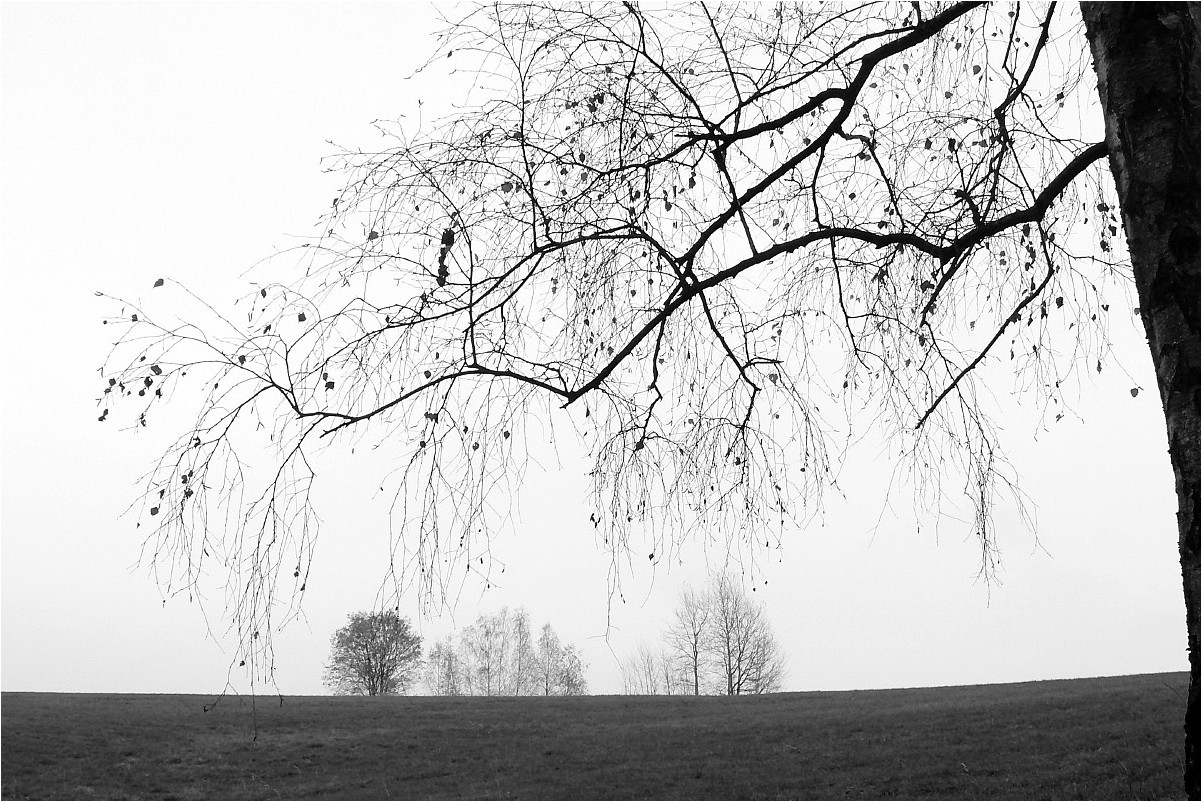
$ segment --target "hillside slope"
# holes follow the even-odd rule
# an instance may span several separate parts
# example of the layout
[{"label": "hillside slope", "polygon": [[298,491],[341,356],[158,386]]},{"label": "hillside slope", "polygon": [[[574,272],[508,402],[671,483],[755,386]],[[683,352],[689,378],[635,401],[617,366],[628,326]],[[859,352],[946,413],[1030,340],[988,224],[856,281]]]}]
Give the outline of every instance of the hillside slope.
[{"label": "hillside slope", "polygon": [[1176,798],[1180,796],[1180,706],[1188,676],[1171,674],[928,689],[784,694],[759,697],[395,698],[263,697],[252,700],[228,697],[207,713],[212,697],[178,696],[3,693],[0,756],[3,798],[613,798],[617,799],[796,798]]}]

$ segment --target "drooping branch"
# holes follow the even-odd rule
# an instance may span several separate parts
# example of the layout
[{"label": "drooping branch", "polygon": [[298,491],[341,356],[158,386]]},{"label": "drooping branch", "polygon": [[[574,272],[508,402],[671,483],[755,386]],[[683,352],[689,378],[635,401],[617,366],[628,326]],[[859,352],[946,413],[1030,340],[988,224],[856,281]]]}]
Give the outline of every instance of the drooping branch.
[{"label": "drooping branch", "polygon": [[[284,596],[265,591],[290,569],[303,591],[318,522],[307,498],[326,451],[366,442],[396,462],[390,477],[392,559],[386,580],[441,601],[468,576],[492,577],[489,537],[511,523],[508,508],[535,446],[525,429],[564,421],[579,432],[593,485],[591,508],[581,512],[614,560],[645,534],[658,556],[690,530],[747,549],[806,521],[839,471],[837,444],[873,427],[896,439],[921,509],[938,513],[948,494],[934,465],[958,471],[984,555],[993,553],[987,512],[1009,481],[993,429],[977,400],[974,378],[1007,336],[1016,366],[1031,369],[1057,402],[1060,379],[1105,346],[1106,291],[1122,290],[1111,200],[1095,169],[1107,152],[1059,110],[1089,65],[1051,57],[1080,45],[1074,25],[1059,9],[962,4],[928,11],[914,6],[698,5],[659,11],[619,3],[577,7],[528,3],[479,7],[453,24],[427,70],[453,68],[483,78],[452,118],[412,133],[381,125],[390,147],[344,152],[330,164],[347,179],[315,239],[289,253],[296,260],[252,289],[237,316],[205,306],[178,325],[154,323],[139,306],[118,316],[130,329],[105,375],[113,404],[144,397],[140,420],[173,397],[198,399],[197,422],[146,480],[145,496],[156,527],[151,560],[187,588],[199,581],[203,560],[217,559],[246,594],[229,602],[248,633],[260,632]],[[1069,326],[1080,344],[1061,360],[1042,340]],[[1079,260],[1063,243],[1099,237],[1103,254]],[[245,449],[271,451],[280,472],[251,470]]]}]

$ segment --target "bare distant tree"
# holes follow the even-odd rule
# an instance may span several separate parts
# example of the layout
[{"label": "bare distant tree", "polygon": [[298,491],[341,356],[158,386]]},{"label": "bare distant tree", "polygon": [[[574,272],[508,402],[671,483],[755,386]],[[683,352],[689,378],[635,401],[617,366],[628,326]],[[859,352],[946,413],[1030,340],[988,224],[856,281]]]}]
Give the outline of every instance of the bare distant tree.
[{"label": "bare distant tree", "polygon": [[461,631],[457,640],[451,636],[436,644],[427,658],[427,686],[433,695],[576,695],[587,693],[583,662],[577,649],[572,645],[562,643],[550,624],[545,624],[537,642],[531,638],[528,612],[523,608],[512,610],[503,607],[498,613],[480,615],[475,622]]},{"label": "bare distant tree", "polygon": [[681,664],[668,649],[654,647],[644,642],[640,642],[634,654],[628,657],[621,665],[621,674],[623,693],[630,695],[677,695],[687,693],[687,685]]},{"label": "bare distant tree", "polygon": [[537,692],[536,681],[537,658],[535,651],[535,643],[532,637],[528,612],[522,607],[512,613],[512,621],[508,629],[510,633],[510,664],[508,672],[509,684],[506,690],[507,695],[529,695]]},{"label": "bare distant tree", "polygon": [[462,630],[459,639],[466,693],[470,695],[501,695],[506,693],[509,680],[507,674],[510,642],[507,611],[501,613],[479,616],[475,622]]},{"label": "bare distant tree", "polygon": [[538,640],[535,661],[537,685],[537,692],[543,695],[582,695],[587,693],[587,683],[584,677],[585,665],[577,648],[572,645],[562,643],[550,624],[545,624]]},{"label": "bare distant tree", "polygon": [[626,658],[621,667],[621,674],[623,693],[629,695],[653,695],[662,693],[658,663],[661,656],[651,646],[644,642],[640,642],[634,654]]},{"label": "bare distant tree", "polygon": [[786,670],[785,657],[768,621],[764,605],[751,600],[741,586],[727,574],[715,574],[712,578],[706,595],[710,612],[705,644],[705,649],[716,670],[721,692],[730,695],[761,694],[780,690]]},{"label": "bare distant tree", "polygon": [[700,695],[704,668],[704,651],[706,635],[710,620],[711,606],[705,594],[696,592],[692,587],[686,586],[683,590],[679,601],[665,635],[666,642],[678,661],[684,665],[691,681],[691,688],[694,695]]},{"label": "bare distant tree", "polygon": [[659,676],[663,692],[667,695],[684,695],[688,693],[687,677],[684,671],[684,667],[676,656],[666,649],[661,649],[658,661]]},{"label": "bare distant tree", "polygon": [[[701,592],[686,584],[672,619],[664,633],[665,647],[659,652],[643,644],[624,667],[624,685],[630,693],[659,693],[685,692],[735,695],[767,693],[780,690],[786,671],[786,659],[769,623],[764,605],[753,601],[729,574],[714,572]],[[658,682],[661,676],[673,681]]]},{"label": "bare distant tree", "polygon": [[[921,512],[959,511],[979,541],[983,573],[993,569],[993,511],[1015,484],[982,399],[981,366],[998,361],[1054,420],[1063,415],[1075,376],[1106,358],[1108,315],[1128,309],[1132,283],[1156,372],[1176,481],[1191,674],[1186,721],[1186,790],[1198,796],[1199,548],[1199,15],[1197,3],[1096,3],[1064,4],[750,4],[667,6],[525,2],[481,5],[450,25],[429,68],[450,65],[481,78],[446,123],[413,133],[380,125],[395,140],[377,151],[348,150],[336,165],[347,181],[290,277],[256,286],[237,316],[207,306],[183,319],[127,303],[117,353],[103,369],[104,409],[132,399],[134,425],[148,425],[160,401],[200,400],[199,413],[146,479],[143,512],[152,523],[145,552],[168,592],[195,585],[216,559],[230,575],[228,609],[250,667],[265,673],[273,622],[293,615],[314,553],[317,520],[310,506],[317,446],[368,442],[396,450],[396,589],[417,587],[433,598],[471,574],[489,576],[487,537],[508,521],[504,505],[523,475],[527,425],[547,425],[564,406],[592,457],[593,502],[585,517],[614,554],[664,554],[667,539],[693,531],[723,533],[730,549],[754,547],[809,519],[838,468],[839,444],[872,430],[885,436]],[[248,470],[242,450],[274,449],[276,466],[267,476]],[[1106,137],[1081,123],[1100,102]]]},{"label": "bare distant tree", "polygon": [[331,656],[324,675],[324,684],[337,694],[377,696],[404,693],[411,687],[421,667],[421,637],[412,632],[409,622],[392,611],[371,613],[356,613],[349,616],[348,623],[339,629],[331,639]]},{"label": "bare distant tree", "polygon": [[431,648],[426,659],[426,671],[425,680],[427,689],[431,695],[456,696],[464,694],[461,677],[462,670],[452,636],[447,636],[444,640],[436,642]]}]

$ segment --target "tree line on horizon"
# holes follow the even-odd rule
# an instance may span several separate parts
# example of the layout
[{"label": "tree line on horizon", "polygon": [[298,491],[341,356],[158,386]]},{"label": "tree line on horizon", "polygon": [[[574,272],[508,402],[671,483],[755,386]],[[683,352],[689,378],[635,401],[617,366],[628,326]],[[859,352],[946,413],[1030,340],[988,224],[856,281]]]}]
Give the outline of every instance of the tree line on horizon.
[{"label": "tree line on horizon", "polygon": [[331,638],[331,653],[322,682],[337,695],[365,695],[370,696],[406,694],[421,686],[430,695],[457,696],[485,696],[586,695],[585,664],[578,648],[563,641],[549,623],[544,624],[536,639],[532,634],[529,613],[523,606],[514,610],[505,607],[495,614],[481,614],[473,624],[434,643],[423,659],[421,636],[414,632],[410,622],[395,611],[353,613]]},{"label": "tree line on horizon", "polygon": [[528,611],[522,606],[513,611],[504,606],[498,613],[478,616],[475,623],[437,642],[431,648],[425,664],[425,685],[431,695],[472,696],[506,695],[511,696],[558,696],[587,694],[587,683],[584,677],[585,664],[577,647],[562,641],[549,622],[544,624],[536,639],[532,634]]},{"label": "tree line on horizon", "polygon": [[[496,613],[479,615],[474,623],[433,642],[423,654],[422,639],[397,611],[356,612],[331,637],[331,654],[322,680],[336,695],[405,695],[418,689],[435,696],[560,696],[588,694],[585,665],[578,647],[561,639],[550,623],[543,624],[536,638],[527,609],[503,607]],[[752,600],[740,582],[727,573],[711,573],[702,589],[685,584],[657,648],[643,643],[621,665],[622,693],[630,695],[753,695],[780,691],[787,671],[786,656],[770,625],[765,604]]]}]

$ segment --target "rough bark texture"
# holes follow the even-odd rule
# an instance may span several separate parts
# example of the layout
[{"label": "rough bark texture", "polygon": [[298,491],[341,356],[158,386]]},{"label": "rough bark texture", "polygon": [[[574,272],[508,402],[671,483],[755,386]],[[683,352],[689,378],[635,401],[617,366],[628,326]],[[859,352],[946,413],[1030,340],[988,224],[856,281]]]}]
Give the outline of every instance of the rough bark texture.
[{"label": "rough bark texture", "polygon": [[1168,431],[1169,453],[1176,480],[1180,553],[1186,608],[1190,678],[1185,725],[1185,782],[1190,798],[1199,798],[1199,192],[1199,5],[1195,3],[1090,3],[1081,4],[1097,72],[1111,165],[1119,195],[1143,321],[1155,368]]}]

